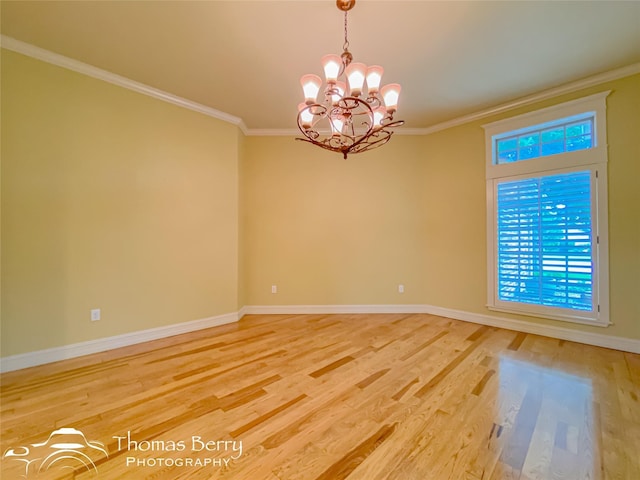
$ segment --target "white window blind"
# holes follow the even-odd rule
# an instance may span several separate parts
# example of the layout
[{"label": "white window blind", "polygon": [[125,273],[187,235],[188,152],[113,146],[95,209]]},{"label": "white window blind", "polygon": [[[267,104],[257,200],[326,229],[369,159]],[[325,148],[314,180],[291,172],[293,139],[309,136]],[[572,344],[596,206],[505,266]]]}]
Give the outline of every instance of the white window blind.
[{"label": "white window blind", "polygon": [[506,181],[497,183],[497,291],[499,300],[589,311],[593,309],[593,263],[591,205],[591,171],[583,171],[556,175],[534,177],[513,181]]}]

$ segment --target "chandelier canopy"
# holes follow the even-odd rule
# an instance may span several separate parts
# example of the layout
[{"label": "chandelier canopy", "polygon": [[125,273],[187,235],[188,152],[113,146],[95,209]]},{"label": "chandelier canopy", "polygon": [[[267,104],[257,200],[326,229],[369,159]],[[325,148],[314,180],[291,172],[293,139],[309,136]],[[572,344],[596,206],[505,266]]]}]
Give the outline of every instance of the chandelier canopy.
[{"label": "chandelier canopy", "polygon": [[299,105],[297,119],[298,127],[305,138],[296,138],[329,150],[342,153],[345,160],[349,153],[356,154],[376,148],[387,143],[393,133],[392,129],[405,123],[401,120],[393,120],[393,116],[396,111],[401,88],[399,84],[380,85],[384,69],[377,65],[367,67],[365,64],[353,62],[353,57],[349,50],[347,15],[357,0],[336,0],[337,8],[344,12],[344,40],[343,51],[340,56],[332,54],[325,55],[321,60],[325,75],[324,100],[319,103],[317,99],[322,83],[321,77],[313,74],[304,75],[301,80],[305,101]]}]

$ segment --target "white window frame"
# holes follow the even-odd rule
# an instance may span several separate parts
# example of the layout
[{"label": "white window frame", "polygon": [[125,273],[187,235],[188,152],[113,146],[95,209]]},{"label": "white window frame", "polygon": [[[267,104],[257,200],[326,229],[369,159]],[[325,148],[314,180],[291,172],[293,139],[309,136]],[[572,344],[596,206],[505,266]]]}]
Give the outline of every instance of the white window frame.
[{"label": "white window frame", "polygon": [[[485,132],[486,159],[487,259],[487,308],[496,311],[526,315],[604,327],[610,325],[609,312],[608,216],[607,170],[606,99],[610,90],[536,111],[483,125]],[[497,287],[497,250],[496,191],[498,183],[531,177],[539,177],[587,170],[591,171],[592,220],[593,244],[592,250],[593,264],[593,311],[583,311],[516,302],[499,301]],[[566,152],[508,163],[498,164],[495,148],[498,139],[537,128],[542,124],[559,124],[560,120],[585,118],[593,114],[593,147],[588,149]]]}]

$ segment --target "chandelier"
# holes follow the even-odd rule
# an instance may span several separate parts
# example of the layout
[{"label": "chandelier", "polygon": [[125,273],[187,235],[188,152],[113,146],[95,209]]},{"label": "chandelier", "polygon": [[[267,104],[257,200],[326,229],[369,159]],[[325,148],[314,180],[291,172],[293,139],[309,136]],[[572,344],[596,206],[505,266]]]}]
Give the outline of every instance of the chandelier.
[{"label": "chandelier", "polygon": [[326,82],[323,101],[318,103],[317,99],[322,83],[321,77],[313,74],[304,75],[301,80],[305,101],[299,105],[297,119],[298,127],[305,138],[296,138],[328,150],[342,153],[345,160],[348,154],[361,153],[383,145],[388,142],[393,133],[392,129],[405,123],[401,120],[393,120],[393,116],[396,111],[401,88],[400,84],[390,84],[380,87],[383,68],[377,65],[367,67],[365,64],[352,62],[353,57],[349,50],[347,15],[357,0],[336,0],[337,8],[344,12],[344,37],[343,52],[340,56],[331,54],[322,57],[321,62],[324,70]]}]

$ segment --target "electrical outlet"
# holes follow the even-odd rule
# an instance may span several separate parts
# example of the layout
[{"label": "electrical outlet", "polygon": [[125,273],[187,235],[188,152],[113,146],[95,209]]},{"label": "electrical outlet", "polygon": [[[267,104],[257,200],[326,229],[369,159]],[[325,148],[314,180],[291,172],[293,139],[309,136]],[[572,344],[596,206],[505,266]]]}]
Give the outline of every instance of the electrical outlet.
[{"label": "electrical outlet", "polygon": [[399,284],[398,287],[398,293],[404,293],[404,286],[403,284]]},{"label": "electrical outlet", "polygon": [[272,285],[271,288],[271,292],[272,294],[276,294],[277,292],[277,285]]},{"label": "electrical outlet", "polygon": [[99,309],[92,309],[91,312],[91,321],[97,321],[101,319],[101,310]]}]

